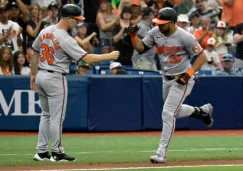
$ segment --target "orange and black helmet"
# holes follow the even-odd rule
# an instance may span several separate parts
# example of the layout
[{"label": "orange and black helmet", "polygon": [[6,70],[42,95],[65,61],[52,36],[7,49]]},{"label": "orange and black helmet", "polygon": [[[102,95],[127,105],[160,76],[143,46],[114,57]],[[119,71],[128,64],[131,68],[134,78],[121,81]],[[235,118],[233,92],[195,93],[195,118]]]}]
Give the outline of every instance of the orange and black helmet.
[{"label": "orange and black helmet", "polygon": [[165,24],[171,22],[172,20],[175,24],[177,20],[177,13],[173,8],[165,7],[167,8],[163,8],[158,11],[158,15],[156,19],[155,17],[153,20],[153,22],[159,25],[161,24]]}]

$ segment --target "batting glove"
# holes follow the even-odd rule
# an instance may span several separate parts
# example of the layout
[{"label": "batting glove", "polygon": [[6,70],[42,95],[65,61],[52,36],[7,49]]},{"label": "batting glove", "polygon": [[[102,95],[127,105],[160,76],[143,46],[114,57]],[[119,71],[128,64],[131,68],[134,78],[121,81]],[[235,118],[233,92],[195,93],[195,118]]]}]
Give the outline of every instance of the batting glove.
[{"label": "batting glove", "polygon": [[178,77],[175,79],[177,83],[182,85],[186,85],[191,77],[186,73],[181,74],[179,77]]},{"label": "batting glove", "polygon": [[129,33],[131,37],[133,37],[137,36],[138,30],[141,28],[135,24],[131,24],[128,29],[128,33]]}]

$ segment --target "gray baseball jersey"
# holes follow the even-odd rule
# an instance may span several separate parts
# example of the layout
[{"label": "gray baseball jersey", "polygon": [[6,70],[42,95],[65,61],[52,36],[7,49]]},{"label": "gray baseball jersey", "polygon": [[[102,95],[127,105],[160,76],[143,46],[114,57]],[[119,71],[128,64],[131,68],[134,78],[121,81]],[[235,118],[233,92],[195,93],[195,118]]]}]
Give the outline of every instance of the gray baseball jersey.
[{"label": "gray baseball jersey", "polygon": [[62,73],[69,73],[69,67],[71,63],[72,60],[78,61],[79,60],[87,54],[87,52],[82,49],[77,43],[77,41],[70,36],[68,34],[65,30],[58,28],[54,25],[48,27],[41,31],[37,38],[35,40],[32,46],[35,50],[39,52],[40,56],[40,59],[39,68],[47,70],[50,70]]},{"label": "gray baseball jersey", "polygon": [[185,73],[191,66],[190,61],[190,57],[197,55],[202,52],[202,49],[195,37],[189,33],[178,27],[174,33],[168,37],[161,33],[158,27],[154,27],[153,29],[149,31],[146,37],[142,40],[146,46],[151,47],[156,46],[158,50],[158,54],[161,65],[162,71],[165,76],[163,76],[163,97],[164,103],[162,113],[163,127],[163,131],[159,145],[159,147],[156,154],[163,158],[167,158],[166,157],[167,150],[175,128],[176,118],[180,118],[189,117],[195,110],[193,106],[183,104],[185,99],[191,92],[193,88],[195,81],[191,77],[186,85],[181,85],[176,82],[174,77],[165,77],[168,76],[176,76],[180,74]]},{"label": "gray baseball jersey", "polygon": [[165,75],[178,75],[187,71],[190,67],[190,57],[193,56],[198,55],[203,50],[198,42],[195,37],[188,32],[178,27],[177,28],[176,32],[172,35],[168,37],[167,37],[159,31],[158,25],[148,32],[147,36],[142,40],[146,46],[151,47],[151,49],[154,45],[157,47],[158,51],[159,61],[160,59],[162,73]]},{"label": "gray baseball jersey", "polygon": [[58,153],[64,153],[64,148],[63,148],[61,139],[62,133],[62,126],[65,116],[66,110],[68,89],[67,88],[67,81],[64,73],[69,73],[69,67],[72,60],[78,61],[82,58],[87,54],[78,44],[75,39],[69,36],[65,30],[57,28],[56,25],[48,27],[41,31],[37,38],[35,40],[32,46],[35,50],[39,52],[40,56],[39,61],[39,67],[40,69],[36,77],[36,83],[38,90],[38,94],[40,98],[40,102],[42,110],[42,114],[39,126],[39,132],[37,148],[37,153],[44,153],[48,151],[48,143],[51,136],[52,142],[52,146],[51,151]]}]

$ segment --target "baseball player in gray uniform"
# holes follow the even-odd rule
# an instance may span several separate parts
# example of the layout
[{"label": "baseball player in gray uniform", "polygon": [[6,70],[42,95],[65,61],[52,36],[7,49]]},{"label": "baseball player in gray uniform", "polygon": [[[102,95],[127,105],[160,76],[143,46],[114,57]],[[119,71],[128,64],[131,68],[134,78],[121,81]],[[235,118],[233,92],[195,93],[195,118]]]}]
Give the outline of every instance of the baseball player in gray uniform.
[{"label": "baseball player in gray uniform", "polygon": [[[56,24],[43,29],[35,40],[32,46],[34,50],[34,54],[31,58],[31,79],[30,83],[33,90],[38,91],[42,112],[39,128],[38,142],[37,147],[37,152],[34,156],[34,160],[41,161],[47,160],[56,161],[75,161],[75,157],[71,157],[64,153],[64,149],[62,145],[62,126],[65,116],[67,100],[67,83],[65,75],[69,72],[69,67],[72,60],[79,61],[81,60],[88,63],[94,63],[106,60],[116,60],[119,55],[119,51],[114,51],[110,53],[101,55],[91,54],[87,54],[67,32],[70,29],[74,28],[80,20],[84,20],[84,16],[80,16],[81,10],[78,6],[71,4],[66,4],[61,10],[61,20]],[[52,141],[51,156],[48,151],[48,142],[51,137]]]},{"label": "baseball player in gray uniform", "polygon": [[[177,14],[175,10],[171,8],[164,8],[159,10],[157,18],[153,19],[153,21],[157,26],[150,30],[144,39],[140,40],[137,36],[137,34],[139,27],[135,25],[130,26],[129,30],[133,46],[140,54],[148,50],[155,45],[157,47],[163,75],[163,94],[164,104],[162,114],[163,129],[161,138],[156,155],[150,156],[150,161],[153,163],[166,163],[166,155],[171,138],[175,128],[175,122],[176,118],[193,117],[201,120],[209,127],[213,125],[212,112],[213,108],[211,104],[206,104],[198,108],[183,104],[184,100],[191,92],[195,82],[193,74],[200,69],[206,60],[206,57],[201,47],[193,35],[180,28],[175,26],[175,22],[177,21]],[[190,56],[194,56],[197,58],[191,67]]]}]

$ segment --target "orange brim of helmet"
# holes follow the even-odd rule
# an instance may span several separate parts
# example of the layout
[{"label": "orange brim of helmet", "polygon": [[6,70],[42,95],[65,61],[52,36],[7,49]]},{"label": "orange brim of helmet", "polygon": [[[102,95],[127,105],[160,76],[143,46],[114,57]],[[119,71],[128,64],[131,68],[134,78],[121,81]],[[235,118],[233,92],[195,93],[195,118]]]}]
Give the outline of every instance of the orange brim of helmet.
[{"label": "orange brim of helmet", "polygon": [[160,25],[161,24],[166,24],[172,21],[166,20],[159,20],[158,18],[154,18],[152,21],[155,23]]},{"label": "orange brim of helmet", "polygon": [[76,16],[73,18],[80,20],[84,20],[86,19],[82,16]]}]

